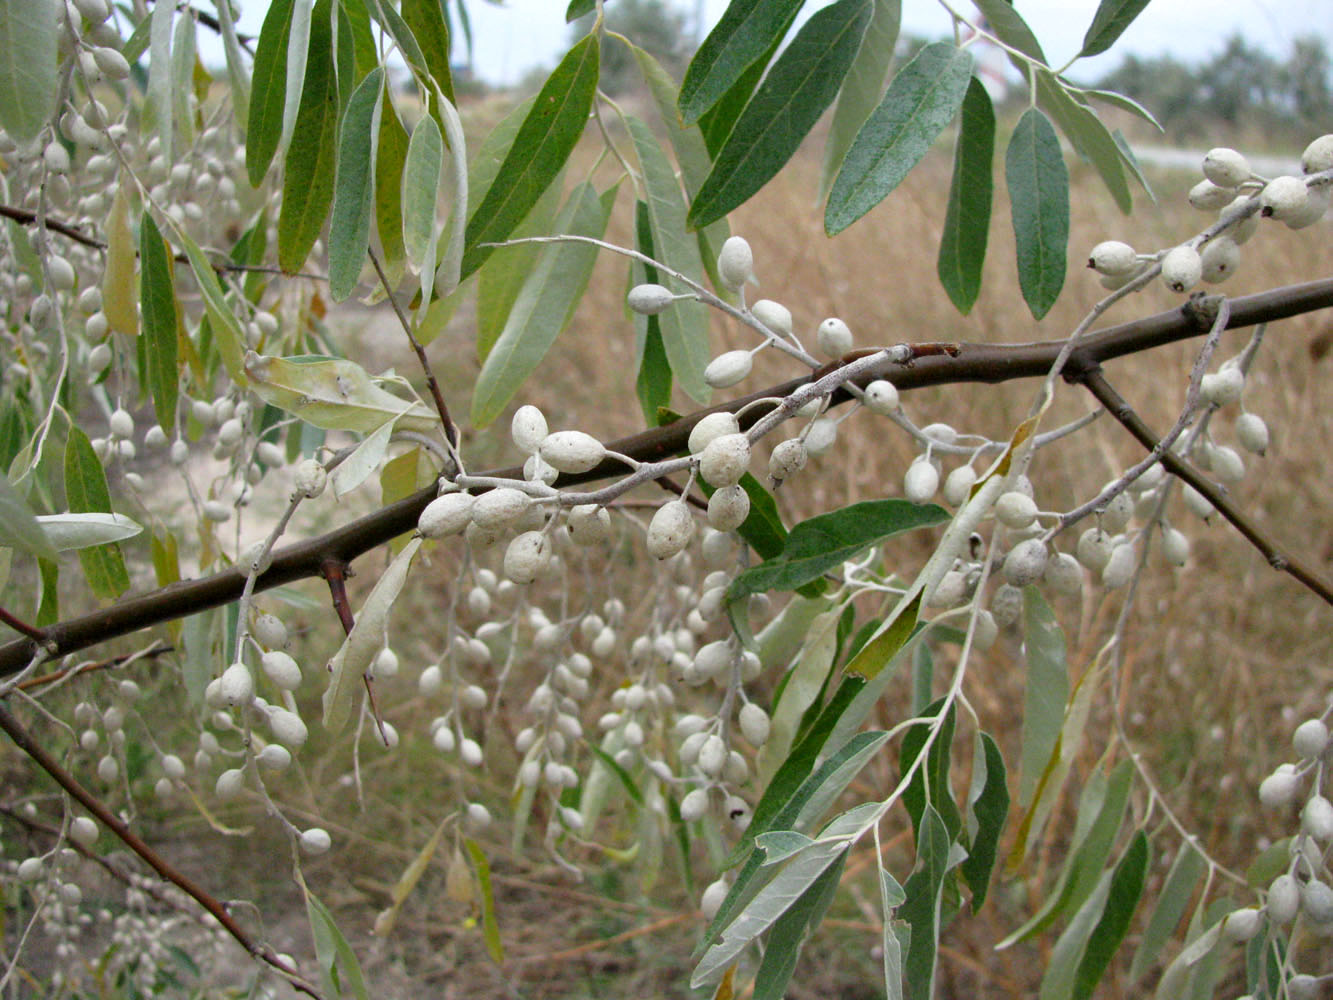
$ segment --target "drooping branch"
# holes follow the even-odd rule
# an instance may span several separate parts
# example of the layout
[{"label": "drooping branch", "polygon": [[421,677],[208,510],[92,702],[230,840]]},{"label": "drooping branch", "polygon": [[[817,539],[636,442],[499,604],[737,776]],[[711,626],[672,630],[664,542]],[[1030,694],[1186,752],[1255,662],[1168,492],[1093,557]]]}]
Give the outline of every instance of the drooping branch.
[{"label": "drooping branch", "polygon": [[[57,656],[91,646],[99,642],[237,600],[244,589],[246,574],[231,568],[199,580],[180,582],[139,597],[127,598],[110,607],[49,626],[44,631]],[[956,356],[946,353],[918,358],[909,368],[887,361],[858,380],[863,385],[875,378],[886,378],[903,391],[927,387],[963,383],[999,384],[1018,379],[1046,377],[1064,345],[1063,340],[1013,345],[959,343]],[[303,579],[320,577],[328,559],[346,563],[404,533],[413,530],[422,510],[437,494],[431,486],[318,537],[290,545],[274,553],[271,567],[256,580],[255,593]],[[1087,372],[1104,362],[1203,335],[1211,325],[1208,299],[1195,300],[1180,308],[1093,332],[1070,355],[1065,372]],[[787,396],[819,374],[815,373],[695,412],[673,423],[607,443],[607,449],[645,463],[685,452],[690,430],[706,414],[725,410],[733,412],[749,406],[740,423],[746,428],[766,416],[767,408],[753,404],[762,399]],[[1227,329],[1237,329],[1333,307],[1333,277],[1229,300],[1231,313]],[[26,666],[34,652],[33,641],[22,637],[0,646],[0,677],[11,675]],[[624,464],[609,458],[587,473],[561,476],[555,485],[561,488],[623,475]],[[520,467],[478,473],[484,477],[523,478]],[[847,402],[852,395],[841,389],[831,398],[831,406]],[[892,344],[894,331],[885,331],[884,341]]]}]

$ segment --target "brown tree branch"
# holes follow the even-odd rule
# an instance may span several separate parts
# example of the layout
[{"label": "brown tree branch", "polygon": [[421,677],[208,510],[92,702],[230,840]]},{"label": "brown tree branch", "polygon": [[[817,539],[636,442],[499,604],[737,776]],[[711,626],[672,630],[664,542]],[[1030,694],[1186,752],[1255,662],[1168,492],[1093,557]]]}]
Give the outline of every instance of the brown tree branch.
[{"label": "brown tree branch", "polygon": [[[246,574],[234,568],[198,580],[184,581],[48,627],[45,631],[58,656],[108,639],[238,600],[245,585]],[[404,533],[412,531],[422,510],[437,495],[434,487],[427,488],[313,539],[295,543],[275,552],[271,567],[256,580],[255,593],[303,579],[322,576],[326,559],[348,562]],[[886,361],[882,370],[871,371],[863,381],[884,377],[902,390],[961,383],[996,383],[1046,376],[1065,342],[1052,341],[1012,345],[959,343],[957,355],[924,356],[907,367]],[[1092,332],[1068,359],[1066,372],[1084,372],[1102,362],[1203,335],[1209,328],[1205,300],[1203,312],[1197,304]],[[643,462],[660,460],[685,451],[690,430],[706,414],[724,410],[734,412],[762,398],[788,395],[813,377],[806,376],[695,412],[670,424],[607,443],[607,449]],[[1237,329],[1333,307],[1333,277],[1232,299],[1228,329]],[[0,646],[0,677],[12,675],[29,663],[35,649],[32,639],[20,638]],[[556,485],[564,487],[623,475],[623,461],[609,458],[587,473],[561,476]],[[514,467],[482,473],[486,477],[522,478],[521,468]],[[757,405],[746,413],[741,424],[747,428],[767,412]],[[852,398],[842,389],[830,401],[834,406]]]},{"label": "brown tree branch", "polygon": [[50,754],[38,743],[6,705],[0,703],[0,726],[20,749],[52,777],[57,784],[163,878],[173,883],[197,902],[252,956],[282,973],[295,988],[313,997],[321,996],[315,988],[301,979],[297,970],[291,967],[266,946],[252,940],[231,915],[224,904],[188,876],[174,868],[97,798],[89,792]]},{"label": "brown tree branch", "polygon": [[[1288,573],[1327,602],[1333,605],[1333,584],[1299,557],[1283,551],[1265,530],[1260,527],[1233,503],[1227,494],[1171,449],[1161,450],[1160,460],[1165,469],[1190,485],[1208,500],[1265,558],[1273,568]],[[1069,373],[1069,380],[1087,388],[1116,420],[1123,426],[1150,452],[1158,449],[1160,438],[1151,431],[1134,409],[1107,380],[1100,366]]]}]

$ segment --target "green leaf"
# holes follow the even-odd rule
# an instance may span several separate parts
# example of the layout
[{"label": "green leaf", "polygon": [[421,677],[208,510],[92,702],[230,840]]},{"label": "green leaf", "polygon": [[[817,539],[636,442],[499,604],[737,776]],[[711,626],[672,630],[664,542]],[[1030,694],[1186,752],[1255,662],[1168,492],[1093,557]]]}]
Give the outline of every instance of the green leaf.
[{"label": "green leaf", "polygon": [[899,911],[912,930],[903,967],[907,996],[913,1000],[928,1000],[933,996],[941,918],[940,914],[941,896],[945,878],[951,866],[951,839],[943,821],[934,808],[927,806],[923,815],[917,854],[919,868],[908,880],[904,887],[906,898]]},{"label": "green leaf", "polygon": [[782,1000],[806,937],[818,926],[832,901],[845,867],[847,852],[843,851],[833,864],[817,876],[774,924],[769,934],[762,961],[756,974],[753,996],[756,1000]]},{"label": "green leaf", "polygon": [[6,476],[0,474],[0,547],[19,548],[34,556],[55,562],[57,556],[56,549],[38,521],[24,496],[13,485]]},{"label": "green leaf", "polygon": [[737,80],[715,105],[699,117],[697,124],[703,138],[710,160],[718,154],[735,124],[765,73],[770,62],[780,47],[781,39],[777,39]]},{"label": "green leaf", "polygon": [[896,534],[950,520],[949,513],[937,505],[919,505],[900,498],[857,503],[842,509],[817,516],[794,526],[787,537],[782,553],[740,574],[729,587],[728,599],[734,601],[752,594],[772,590],[793,590],[816,579],[868,547]]},{"label": "green leaf", "polygon": [[756,769],[763,779],[768,778],[787,755],[798,734],[801,721],[825,689],[837,652],[840,608],[835,608],[817,617],[810,623],[803,643],[794,663],[783,680],[780,695],[772,709],[769,737],[757,756]]},{"label": "green leaf", "polygon": [[1153,125],[1160,132],[1165,132],[1164,127],[1150,111],[1138,102],[1126,95],[1107,90],[1093,89],[1085,89],[1080,92],[1083,98],[1089,98],[1103,102],[1130,113]]},{"label": "green leaf", "polygon": [[508,238],[563,167],[583,131],[591,109],[599,74],[599,39],[591,34],[573,46],[543,85],[496,175],[498,183],[492,184],[468,221],[465,233],[465,248],[460,278],[471,275],[494,250],[481,244],[500,242]]},{"label": "green leaf", "polygon": [[1150,0],[1101,0],[1093,21],[1085,35],[1079,58],[1097,55],[1109,49],[1147,5]]},{"label": "green leaf", "polygon": [[402,178],[402,240],[409,258],[420,269],[428,256],[433,259],[433,248],[438,238],[436,211],[438,193],[444,177],[443,168],[444,143],[439,127],[432,118],[424,117],[414,129],[408,143]]},{"label": "green leaf", "polygon": [[245,367],[253,391],[268,404],[278,407],[317,427],[325,429],[368,433],[378,429],[386,420],[395,419],[399,429],[430,433],[438,427],[439,416],[419,401],[409,402],[389,392],[374,382],[366,370],[354,362],[338,359],[308,360],[263,356],[252,352],[246,356]]},{"label": "green leaf", "polygon": [[173,4],[156,5],[149,15],[150,28],[149,69],[145,97],[144,119],[154,128],[164,156],[169,160],[175,155],[173,144],[173,86],[171,52],[172,31],[175,8]]},{"label": "green leaf", "polygon": [[344,984],[360,1000],[365,1000],[368,995],[362,972],[354,952],[324,904],[302,883],[305,894],[308,919],[311,927],[317,959],[326,995],[337,997],[345,995]]},{"label": "green leaf", "polygon": [[392,419],[388,419],[364,437],[329,476],[329,485],[336,500],[360,486],[379,466],[387,452],[395,423]]},{"label": "green leaf", "polygon": [[570,0],[565,17],[566,23],[570,23],[592,12],[596,9],[596,0]]},{"label": "green leaf", "polygon": [[[559,334],[567,327],[590,279],[597,257],[597,247],[580,243],[561,243],[546,245],[520,291],[504,327],[476,380],[470,416],[474,427],[484,427],[497,418],[523,383],[538,367]],[[601,238],[609,221],[610,203],[600,200],[590,182],[576,188],[555,222],[556,232]]]},{"label": "green leaf", "polygon": [[[312,0],[295,0],[292,10],[290,27],[287,35],[282,130],[279,147],[287,150],[295,130],[307,80],[308,62],[312,46],[317,46],[316,55],[320,58],[327,57],[331,65],[333,61],[332,5],[324,0],[314,0],[318,9],[312,9]],[[320,29],[319,37],[312,33],[312,21]],[[340,1],[336,12],[337,16],[346,13]]]},{"label": "green leaf", "polygon": [[901,0],[874,0],[873,14],[856,56],[842,86],[825,142],[820,185],[820,200],[825,199],[855,137],[883,96],[884,82],[895,51],[901,23]]},{"label": "green leaf", "polygon": [[58,74],[58,39],[63,19],[63,5],[56,0],[0,0],[0,126],[18,143],[25,144],[34,140],[53,115],[60,90]]},{"label": "green leaf", "polygon": [[1075,1000],[1089,1000],[1129,929],[1129,925],[1143,893],[1150,856],[1148,838],[1140,829],[1135,834],[1112,874],[1107,899],[1099,921],[1092,931],[1074,977],[1072,996]]},{"label": "green leaf", "polygon": [[[1157,903],[1148,921],[1130,966],[1129,979],[1131,983],[1139,982],[1156,962],[1167,941],[1172,937],[1194,894],[1195,888],[1206,870],[1207,863],[1201,852],[1191,843],[1187,842],[1182,844],[1161,888],[1157,895]],[[1283,865],[1290,859],[1284,851]]]},{"label": "green leaf", "polygon": [[[231,4],[219,2],[217,6],[219,30],[223,43],[225,60],[228,74],[233,111],[236,121],[243,126],[248,121],[251,89],[251,79],[246,69],[246,56],[242,49],[236,30]],[[242,130],[242,139],[247,136]]]},{"label": "green leaf", "polygon": [[833,100],[856,55],[872,13],[872,0],[842,0],[815,13],[778,58],[734,125],[714,160],[713,169],[693,200],[687,222],[695,229],[716,221],[749,199],[788,162],[800,143]]},{"label": "green leaf", "polygon": [[499,932],[493,887],[490,872],[490,867],[485,855],[478,843],[472,839],[464,837],[464,842],[469,854],[476,876],[481,895],[483,933],[489,955],[498,965],[504,961],[504,948]]},{"label": "green leaf", "polygon": [[302,93],[291,140],[284,162],[283,197],[278,222],[278,262],[283,271],[296,272],[303,265],[319,235],[333,199],[337,148],[338,90],[334,72],[331,29],[326,10],[329,0],[319,0],[310,30],[310,42]]},{"label": "green leaf", "polygon": [[330,298],[336,303],[346,300],[355,288],[369,248],[371,216],[374,192],[374,169],[384,71],[382,67],[377,67],[361,81],[352,94],[340,127],[333,203],[328,242]]},{"label": "green leaf", "polygon": [[248,180],[252,187],[259,187],[279,146],[282,134],[282,117],[285,98],[287,50],[291,26],[293,0],[272,0],[264,19],[255,51],[246,143],[246,164]]},{"label": "green leaf", "polygon": [[[71,513],[110,513],[112,508],[105,474],[87,435],[79,427],[70,425],[64,457],[64,482],[66,503]],[[90,588],[99,599],[114,599],[130,587],[130,580],[119,546],[113,543],[79,550],[79,558]]]},{"label": "green leaf", "polygon": [[1113,135],[1091,109],[1071,96],[1061,81],[1048,71],[1040,70],[1036,74],[1038,103],[1055,121],[1078,153],[1093,165],[1122,212],[1128,215],[1132,210],[1132,198],[1122,165],[1124,156]]},{"label": "green leaf", "polygon": [[177,312],[170,252],[150,213],[144,210],[140,225],[140,304],[149,385],[159,426],[170,436],[174,433],[179,389]]},{"label": "green leaf", "polygon": [[[195,90],[192,85],[197,61],[196,54],[195,21],[194,17],[181,17],[176,21],[170,56],[171,62],[171,109],[174,125],[174,132],[181,148],[190,148],[195,140],[194,117],[191,113],[190,98]],[[150,64],[150,79],[153,72]]]},{"label": "green leaf", "polygon": [[1035,319],[1041,319],[1057,299],[1064,282],[1069,225],[1069,185],[1067,171],[1055,131],[1046,115],[1036,108],[1029,108],[1021,118],[1011,138],[1006,157],[1006,176],[1016,242],[1019,279],[1023,296]]},{"label": "green leaf", "polygon": [[969,82],[961,110],[960,127],[936,271],[942,286],[957,309],[964,315],[969,313],[979,294],[987,245],[992,203],[992,167],[995,133],[995,115],[991,101],[983,84],[974,76]]},{"label": "green leaf", "polygon": [[942,697],[923,712],[924,721],[914,725],[905,732],[900,748],[899,771],[900,779],[906,776],[919,757],[931,730],[935,729],[935,736],[927,752],[926,761],[916,769],[903,791],[902,800],[911,820],[919,854],[921,849],[921,821],[927,806],[933,808],[943,822],[950,839],[954,839],[961,828],[961,819],[949,783],[952,745],[956,716],[956,706],[949,701],[943,720],[935,722],[946,703]]},{"label": "green leaf", "polygon": [[718,103],[752,66],[779,44],[803,4],[803,0],[735,0],[726,9],[722,17],[699,47],[686,71],[680,87],[679,106],[685,125],[694,124],[703,113]]},{"label": "green leaf", "polygon": [[[702,282],[704,270],[697,240],[687,234],[685,203],[673,168],[652,132],[643,121],[633,116],[625,117],[641,168],[653,241],[661,262],[697,282]],[[664,347],[674,376],[687,394],[697,402],[707,403],[712,391],[703,380],[703,371],[711,359],[708,329],[708,308],[698,301],[683,299],[658,316]]]},{"label": "green leaf", "polygon": [[764,865],[778,864],[815,843],[814,839],[793,831],[771,831],[760,835],[755,840],[755,847],[764,852]]},{"label": "green leaf", "polygon": [[893,80],[884,98],[860,130],[847,153],[831,191],[825,213],[825,231],[833,236],[850,226],[882,201],[923,157],[961,107],[971,78],[972,54],[944,41],[926,46]]},{"label": "green leaf", "polygon": [[245,334],[236,315],[227,303],[216,273],[200,247],[183,229],[177,229],[176,235],[184,249],[203,299],[206,313],[211,325],[218,349],[229,377],[243,387],[248,381],[244,370]]},{"label": "green leaf", "polygon": [[971,909],[974,914],[979,911],[988,893],[989,882],[998,854],[999,842],[1008,815],[1009,799],[1004,758],[996,742],[988,733],[978,732],[974,738],[973,775],[968,797],[966,824],[970,835],[969,856],[962,864],[961,872],[972,892]]},{"label": "green leaf", "polygon": [[379,132],[376,143],[376,162],[374,172],[374,217],[385,269],[394,284],[401,277],[406,251],[403,240],[404,175],[409,143],[409,137],[393,106],[386,88],[381,104]]},{"label": "green leaf", "polygon": [[1019,803],[1026,808],[1031,804],[1044,770],[1058,742],[1070,693],[1065,637],[1051,608],[1035,588],[1028,588],[1024,594],[1024,647],[1027,669],[1020,764]]},{"label": "green leaf", "polygon": [[845,667],[845,673],[863,677],[868,681],[875,681],[916,636],[920,635],[923,629],[919,624],[919,615],[924,592],[919,592],[878,628],[857,652]]},{"label": "green leaf", "polygon": [[[1041,46],[1033,32],[1009,0],[974,0],[974,4],[986,19],[990,30],[1004,43],[1031,57],[1035,61],[1045,65],[1047,61]],[[1015,58],[1014,63],[1026,78],[1025,63]]]},{"label": "green leaf", "polygon": [[[634,321],[639,343],[639,364],[636,382],[636,392],[648,426],[659,426],[660,411],[670,405],[672,390],[672,376],[664,345],[658,316],[634,313]],[[635,200],[635,248],[647,257],[656,259],[647,202]],[[660,275],[655,267],[634,262],[631,265],[631,283],[661,283]]]},{"label": "green leaf", "polygon": [[76,550],[119,541],[134,537],[143,531],[142,526],[128,517],[112,513],[81,513],[38,516],[36,521],[54,549],[60,551]]},{"label": "green leaf", "polygon": [[402,18],[414,36],[423,60],[420,70],[429,73],[444,94],[451,102],[455,100],[450,62],[450,35],[442,0],[403,0],[401,12]]}]

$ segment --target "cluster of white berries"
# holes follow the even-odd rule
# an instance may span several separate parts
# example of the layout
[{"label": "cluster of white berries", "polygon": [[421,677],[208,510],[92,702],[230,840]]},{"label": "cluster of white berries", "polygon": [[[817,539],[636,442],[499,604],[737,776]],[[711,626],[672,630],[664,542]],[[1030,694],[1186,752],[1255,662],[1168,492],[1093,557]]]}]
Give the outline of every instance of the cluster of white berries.
[{"label": "cluster of white berries", "polygon": [[1323,218],[1328,208],[1333,177],[1325,176],[1333,167],[1333,133],[1314,139],[1301,156],[1303,177],[1287,175],[1265,180],[1252,172],[1248,160],[1235,149],[1220,147],[1208,151],[1202,163],[1204,178],[1189,191],[1189,203],[1198,210],[1219,213],[1220,230],[1209,238],[1192,240],[1156,255],[1140,255],[1126,243],[1111,240],[1097,244],[1090,253],[1088,266],[1101,274],[1101,282],[1106,289],[1119,289],[1140,275],[1154,260],[1160,261],[1161,281],[1174,292],[1185,294],[1201,282],[1220,283],[1234,275],[1241,261],[1240,247],[1256,232],[1261,218],[1271,218],[1294,230],[1307,228]]}]

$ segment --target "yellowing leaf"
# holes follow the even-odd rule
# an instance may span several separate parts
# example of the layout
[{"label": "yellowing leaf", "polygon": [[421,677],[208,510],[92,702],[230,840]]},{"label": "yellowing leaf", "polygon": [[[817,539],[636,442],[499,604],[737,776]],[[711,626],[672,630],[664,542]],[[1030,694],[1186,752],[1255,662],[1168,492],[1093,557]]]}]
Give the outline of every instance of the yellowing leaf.
[{"label": "yellowing leaf", "polygon": [[297,416],[316,427],[365,433],[376,430],[388,420],[396,418],[398,429],[430,432],[438,426],[439,416],[418,401],[408,402],[378,386],[361,366],[347,360],[325,359],[308,361],[267,356],[247,352],[244,367],[253,389],[264,401]]},{"label": "yellowing leaf", "polygon": [[128,203],[123,185],[117,188],[107,220],[107,254],[103,280],[103,311],[112,329],[131,337],[138,335],[138,318],[135,273],[136,246],[130,225]]}]

